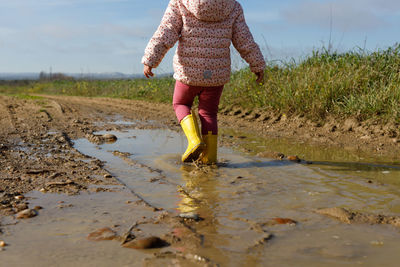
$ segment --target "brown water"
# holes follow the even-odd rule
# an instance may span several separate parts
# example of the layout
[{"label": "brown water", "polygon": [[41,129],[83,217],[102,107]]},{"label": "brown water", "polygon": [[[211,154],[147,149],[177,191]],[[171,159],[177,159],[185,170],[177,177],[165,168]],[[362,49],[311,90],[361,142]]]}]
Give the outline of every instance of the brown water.
[{"label": "brown water", "polygon": [[[198,170],[192,166],[185,166],[178,162],[186,144],[185,137],[169,130],[130,130],[126,132],[115,132],[118,138],[116,143],[97,146],[84,139],[75,141],[75,147],[83,153],[105,161],[107,169],[125,184],[127,188],[115,188],[115,192],[88,194],[73,197],[60,195],[32,193],[30,203],[46,207],[37,217],[6,229],[5,239],[12,244],[5,253],[0,252],[0,266],[141,266],[144,258],[148,259],[145,264],[152,266],[176,265],[193,266],[196,262],[179,262],[175,259],[162,259],[152,256],[154,252],[177,250],[198,255],[222,266],[398,266],[400,261],[400,230],[388,225],[348,225],[315,213],[315,209],[331,207],[346,207],[354,210],[379,214],[400,215],[400,168],[393,162],[354,155],[338,150],[334,151],[302,145],[297,146],[280,140],[266,141],[250,137],[243,142],[255,152],[267,148],[276,151],[295,153],[315,163],[310,165],[267,159],[239,153],[225,148],[220,149],[219,159],[224,163],[217,168]],[[126,204],[126,200],[137,201],[131,190],[150,204],[176,214],[192,211],[197,213],[205,220],[193,226],[204,236],[201,247],[168,248],[144,251],[121,248],[117,242],[107,241],[94,243],[85,239],[88,233],[105,226],[115,226],[123,232],[139,217],[153,217],[153,212],[143,206]],[[272,225],[268,223],[274,217],[290,218],[297,221],[297,225]],[[129,157],[122,157],[114,151],[131,153]],[[58,201],[63,201],[70,206],[60,209]],[[178,186],[182,187],[187,194],[179,193]],[[161,232],[163,231],[155,228],[147,231]],[[268,236],[267,242],[261,240]]]}]

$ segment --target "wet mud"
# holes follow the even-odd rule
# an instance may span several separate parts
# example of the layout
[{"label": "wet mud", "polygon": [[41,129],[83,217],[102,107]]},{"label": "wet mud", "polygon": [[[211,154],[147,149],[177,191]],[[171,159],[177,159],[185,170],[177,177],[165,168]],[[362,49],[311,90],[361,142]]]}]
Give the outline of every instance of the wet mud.
[{"label": "wet mud", "polygon": [[[243,117],[238,113],[224,115],[221,125],[227,124],[230,115],[239,120],[235,129],[221,128],[219,163],[213,166],[180,163],[180,154],[185,150],[186,140],[180,133],[169,106],[155,107],[142,102],[94,99],[48,97],[35,101],[0,97],[1,124],[0,147],[0,248],[1,266],[53,266],[90,265],[103,266],[172,266],[326,266],[351,265],[375,266],[380,265],[397,266],[400,256],[395,252],[399,250],[399,166],[396,159],[360,151],[356,153],[338,148],[301,144],[290,139],[282,139],[280,135],[266,139],[241,130],[251,121],[266,122],[283,127],[286,119],[253,117],[250,113]],[[343,130],[355,134],[357,125]]]},{"label": "wet mud", "polygon": [[376,224],[387,224],[395,226],[400,228],[400,216],[390,216],[378,214],[369,214],[352,211],[342,208],[335,207],[333,208],[328,208],[315,211],[320,214],[326,215],[337,219],[345,223],[351,224],[355,223]]}]

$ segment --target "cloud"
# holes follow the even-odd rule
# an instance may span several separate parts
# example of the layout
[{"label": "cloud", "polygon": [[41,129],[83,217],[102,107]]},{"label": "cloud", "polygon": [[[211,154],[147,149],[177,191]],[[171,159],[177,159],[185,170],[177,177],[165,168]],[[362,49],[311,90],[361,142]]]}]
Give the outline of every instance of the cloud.
[{"label": "cloud", "polygon": [[9,27],[1,27],[0,25],[0,38],[5,38],[15,33],[15,30]]},{"label": "cloud", "polygon": [[400,2],[397,0],[354,0],[350,1],[344,0],[330,1],[322,2],[314,0],[310,0],[308,1],[302,1],[282,11],[282,15],[289,23],[299,25],[310,25],[326,29],[329,29],[330,25],[330,20],[332,19],[334,29],[338,29],[342,31],[355,30],[373,30],[390,25],[386,17],[396,15],[400,10]]},{"label": "cloud", "polygon": [[48,24],[37,26],[39,27],[30,28],[26,34],[30,35],[31,37],[36,36],[40,36],[40,38],[44,38],[57,40],[62,39],[72,40],[81,39],[107,39],[120,38],[124,39],[131,38],[136,38],[140,39],[147,38],[149,30],[149,27],[145,26],[141,27],[135,27],[132,25],[123,25],[119,24],[103,23],[105,24],[93,25],[78,25],[56,24]]}]

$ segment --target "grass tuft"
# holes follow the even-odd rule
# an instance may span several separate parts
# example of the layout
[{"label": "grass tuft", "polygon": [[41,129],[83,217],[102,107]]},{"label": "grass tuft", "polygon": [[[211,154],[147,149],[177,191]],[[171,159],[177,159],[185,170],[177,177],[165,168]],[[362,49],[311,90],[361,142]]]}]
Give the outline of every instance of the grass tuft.
[{"label": "grass tuft", "polygon": [[[221,100],[221,107],[236,106],[246,109],[253,109],[273,111],[279,113],[303,115],[314,120],[323,120],[328,115],[343,118],[356,116],[360,120],[371,118],[378,120],[400,122],[400,43],[383,50],[368,52],[358,49],[344,53],[331,52],[324,49],[314,51],[310,56],[299,62],[292,61],[280,63],[268,62],[265,72],[265,82],[261,86],[255,82],[255,75],[247,68],[233,73],[230,83],[226,85]],[[0,93],[13,94],[29,98],[28,94],[54,94],[96,97],[110,97],[130,99],[138,99],[156,102],[172,102],[174,83],[172,78],[98,81],[94,80],[81,80],[73,81],[69,80],[10,83],[4,82],[0,84]]]}]

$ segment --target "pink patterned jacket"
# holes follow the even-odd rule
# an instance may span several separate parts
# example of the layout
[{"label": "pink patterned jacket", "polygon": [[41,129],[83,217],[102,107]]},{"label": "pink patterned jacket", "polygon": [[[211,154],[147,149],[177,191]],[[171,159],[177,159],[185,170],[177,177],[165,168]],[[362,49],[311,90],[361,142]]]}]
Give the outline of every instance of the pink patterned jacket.
[{"label": "pink patterned jacket", "polygon": [[178,46],[174,58],[174,78],[184,84],[196,86],[218,86],[226,84],[230,80],[231,68],[230,48],[231,42],[250,66],[251,71],[255,73],[263,71],[265,67],[264,58],[246,23],[241,5],[235,0],[170,0],[169,5],[163,17],[160,25],[148,44],[142,59],[142,63],[154,68],[158,66],[169,49],[179,40]]}]

